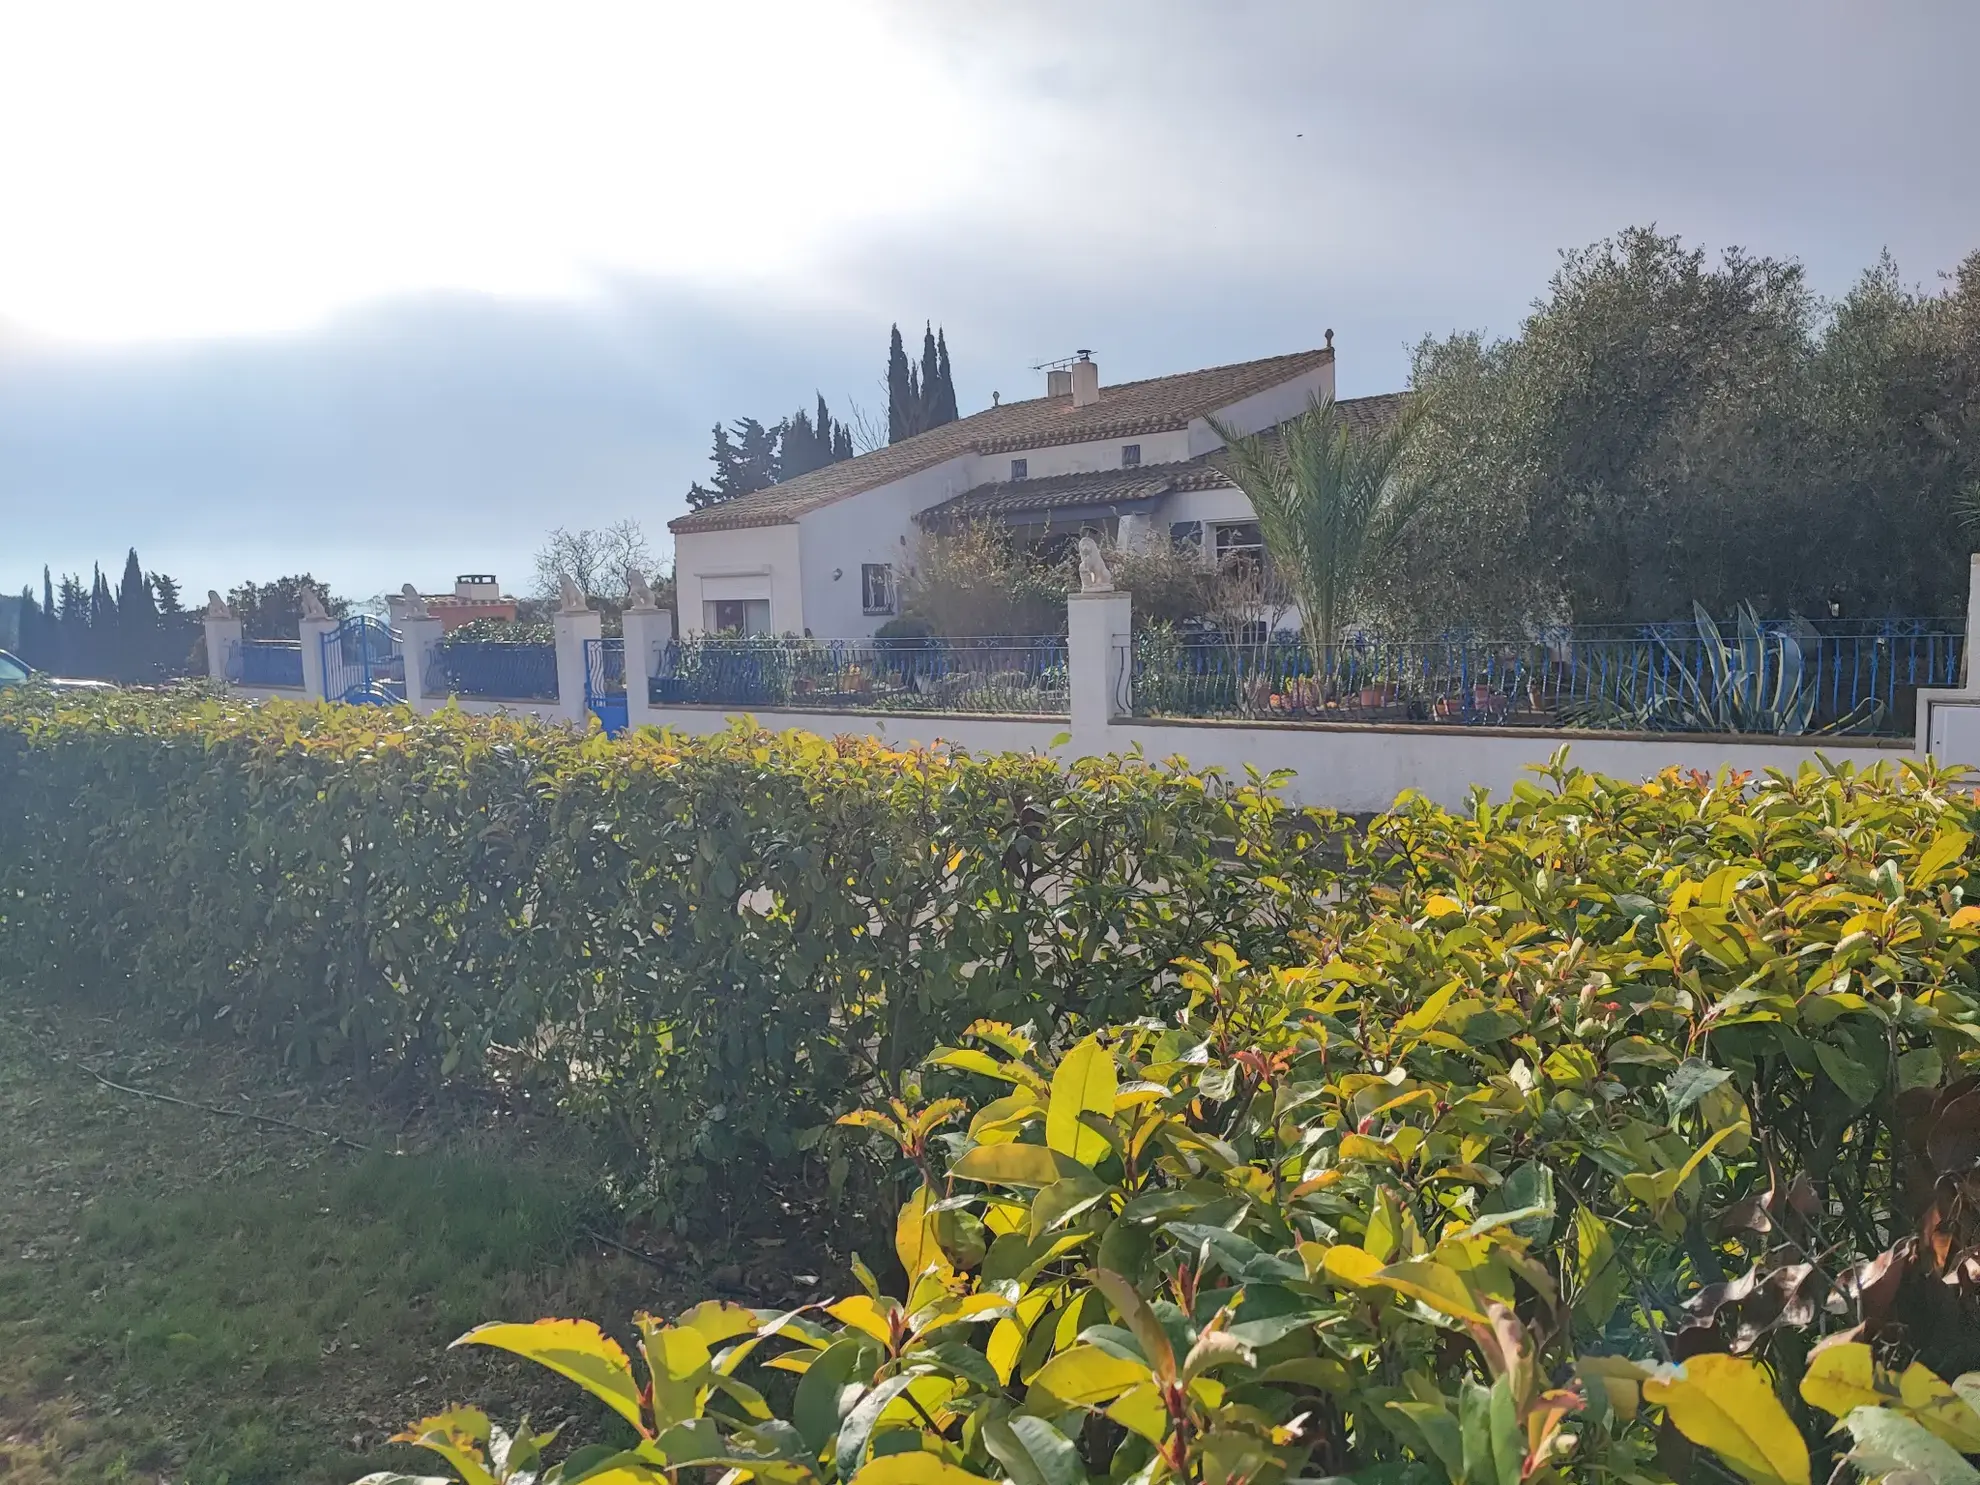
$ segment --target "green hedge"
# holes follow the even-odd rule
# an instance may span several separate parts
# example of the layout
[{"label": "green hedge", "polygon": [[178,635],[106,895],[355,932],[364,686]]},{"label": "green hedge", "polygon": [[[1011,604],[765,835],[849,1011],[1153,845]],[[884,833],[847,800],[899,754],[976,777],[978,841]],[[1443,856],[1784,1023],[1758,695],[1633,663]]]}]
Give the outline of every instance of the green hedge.
[{"label": "green hedge", "polygon": [[756,1182],[765,1162],[788,1162],[838,1112],[892,1091],[933,1045],[979,1015],[1049,1025],[1141,1015],[1178,995],[1172,961],[1217,937],[1266,955],[1309,918],[1334,879],[1316,847],[1328,822],[1291,813],[1260,785],[1134,758],[1088,761],[1067,773],[1041,757],[898,750],[870,740],[735,730],[705,740],[649,733],[616,743],[512,719],[216,700],[199,694],[78,697],[19,691],[0,698],[0,951],[11,971],[54,987],[87,989],[275,1043],[291,1062],[390,1068],[405,1079],[498,1078],[568,1099],[614,1131],[652,1196],[679,1197],[681,1182]]}]

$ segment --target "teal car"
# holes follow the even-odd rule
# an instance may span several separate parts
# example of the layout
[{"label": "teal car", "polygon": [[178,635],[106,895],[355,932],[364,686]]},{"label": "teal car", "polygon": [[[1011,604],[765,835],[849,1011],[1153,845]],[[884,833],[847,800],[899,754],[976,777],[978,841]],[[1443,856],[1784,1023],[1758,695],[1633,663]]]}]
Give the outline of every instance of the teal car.
[{"label": "teal car", "polygon": [[22,685],[32,681],[48,685],[56,689],[75,690],[116,689],[108,683],[96,680],[59,678],[47,676],[35,670],[10,652],[0,649],[0,689]]}]

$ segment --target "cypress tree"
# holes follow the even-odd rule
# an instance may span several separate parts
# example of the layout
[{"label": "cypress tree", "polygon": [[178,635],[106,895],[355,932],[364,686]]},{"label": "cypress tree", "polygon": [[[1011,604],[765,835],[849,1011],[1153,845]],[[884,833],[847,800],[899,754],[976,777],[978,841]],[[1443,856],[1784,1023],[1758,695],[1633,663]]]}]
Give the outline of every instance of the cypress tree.
[{"label": "cypress tree", "polygon": [[959,413],[950,360],[943,331],[938,329],[936,339],[939,387],[933,399],[930,427],[958,420]]},{"label": "cypress tree", "polygon": [[887,377],[889,400],[889,443],[898,442],[918,431],[912,370],[905,354],[903,340],[897,324],[892,326]]},{"label": "cypress tree", "polygon": [[156,610],[163,617],[173,617],[182,613],[181,586],[177,580],[162,572],[153,572],[149,577],[149,583],[155,595]]},{"label": "cypress tree", "polygon": [[932,324],[926,324],[919,373],[918,431],[925,431],[947,420],[939,416],[941,393],[941,375],[939,354]]},{"label": "cypress tree", "polygon": [[126,564],[118,587],[116,601],[119,618],[128,626],[150,627],[156,616],[151,590],[143,574],[134,546],[128,551]]}]

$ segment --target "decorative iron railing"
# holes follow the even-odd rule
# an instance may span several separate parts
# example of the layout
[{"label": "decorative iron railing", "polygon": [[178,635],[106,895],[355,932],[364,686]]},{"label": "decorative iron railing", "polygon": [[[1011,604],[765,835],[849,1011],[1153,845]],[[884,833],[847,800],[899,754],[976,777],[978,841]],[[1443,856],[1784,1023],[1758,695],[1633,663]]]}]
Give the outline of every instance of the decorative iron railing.
[{"label": "decorative iron railing", "polygon": [[701,704],[834,710],[939,711],[1065,716],[1070,708],[1066,643],[1060,636],[995,639],[920,638],[849,640],[692,637],[668,644],[659,656],[657,673],[648,680],[653,704]]},{"label": "decorative iron railing", "polygon": [[625,640],[621,637],[606,637],[584,641],[587,697],[594,698],[624,693],[627,689]]},{"label": "decorative iron railing", "polygon": [[518,701],[556,701],[559,697],[556,651],[554,643],[443,639],[432,645],[421,683],[431,697],[457,696]]},{"label": "decorative iron railing", "polygon": [[[1710,644],[1691,623],[1625,630],[1580,630],[1511,641],[1456,634],[1431,640],[1394,640],[1357,633],[1318,658],[1298,636],[1211,638],[1157,632],[1138,637],[1119,654],[1123,709],[1142,716],[1233,717],[1514,726],[1660,727],[1677,725],[1670,718],[1710,718],[1727,683],[1715,670]],[[1766,621],[1738,682],[1794,719],[1784,730],[1813,732],[1841,724],[1854,731],[1897,736],[1912,734],[1917,689],[1958,685],[1964,650],[1964,621],[1924,619],[1847,623],[1820,630],[1799,621]],[[1728,626],[1730,659],[1742,660]]]},{"label": "decorative iron railing", "polygon": [[242,640],[233,644],[227,671],[229,680],[235,684],[250,687],[282,688],[300,690],[304,687],[303,657],[301,641],[272,641]]}]

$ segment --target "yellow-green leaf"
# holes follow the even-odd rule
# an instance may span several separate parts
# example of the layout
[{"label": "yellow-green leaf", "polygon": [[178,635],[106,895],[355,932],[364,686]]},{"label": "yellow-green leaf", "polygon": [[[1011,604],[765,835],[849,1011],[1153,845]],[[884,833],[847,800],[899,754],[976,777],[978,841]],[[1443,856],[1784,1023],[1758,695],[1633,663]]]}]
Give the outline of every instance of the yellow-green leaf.
[{"label": "yellow-green leaf", "polygon": [[1693,1357],[1671,1375],[1651,1378],[1643,1386],[1644,1401],[1664,1407],[1672,1423],[1692,1442],[1709,1449],[1755,1485],[1810,1485],[1810,1459],[1800,1434],[1773,1391],[1766,1372],[1757,1363],[1725,1354],[1707,1354]]},{"label": "yellow-green leaf", "polygon": [[1321,1266],[1330,1278],[1358,1287],[1364,1287],[1372,1283],[1383,1268],[1381,1260],[1364,1249],[1348,1245],[1333,1245],[1325,1251]]},{"label": "yellow-green leaf", "polygon": [[1111,1118],[1118,1083],[1113,1054],[1101,1046],[1096,1035],[1086,1037],[1065,1054],[1053,1076],[1046,1122],[1048,1149],[1091,1167],[1106,1156],[1110,1147],[1106,1139],[1081,1121],[1080,1114],[1088,1112]]},{"label": "yellow-green leaf", "polygon": [[1895,1387],[1885,1377],[1886,1386],[1880,1390],[1878,1371],[1870,1345],[1858,1342],[1829,1345],[1812,1355],[1799,1385],[1800,1396],[1811,1405],[1840,1418],[1857,1406],[1877,1406],[1894,1400]]},{"label": "yellow-green leaf", "polygon": [[1913,889],[1923,885],[1944,868],[1961,857],[1973,842],[1973,836],[1956,828],[1945,828],[1936,834],[1931,844],[1921,855],[1910,875],[1909,882]]},{"label": "yellow-green leaf", "polygon": [[1021,1143],[1003,1143],[992,1145],[979,1145],[966,1152],[951,1168],[951,1173],[958,1177],[987,1183],[1040,1188],[1050,1185],[1066,1176],[1085,1173],[1085,1168],[1045,1147]]},{"label": "yellow-green leaf", "polygon": [[925,1450],[913,1450],[874,1458],[853,1474],[852,1485],[989,1485],[983,1479]]},{"label": "yellow-green leaf", "polygon": [[930,1202],[930,1189],[923,1184],[899,1210],[895,1232],[896,1252],[910,1281],[919,1278],[932,1264],[945,1276],[953,1273],[953,1269],[936,1238],[933,1221],[926,1212]]},{"label": "yellow-green leaf", "polygon": [[1980,1453],[1980,1417],[1952,1386],[1921,1363],[1913,1362],[1897,1380],[1900,1408],[1935,1435],[1963,1453]]},{"label": "yellow-green leaf", "polygon": [[1169,1416],[1157,1386],[1152,1380],[1134,1386],[1124,1393],[1105,1410],[1107,1418],[1158,1445],[1165,1439],[1169,1425]]},{"label": "yellow-green leaf", "polygon": [[1367,1282],[1387,1287],[1419,1300],[1441,1313],[1473,1323],[1485,1323],[1487,1318],[1480,1299],[1457,1271],[1432,1259],[1412,1259],[1387,1266],[1370,1276]]},{"label": "yellow-green leaf", "polygon": [[894,1310],[891,1301],[885,1309],[868,1295],[856,1294],[840,1300],[825,1308],[825,1312],[844,1324],[861,1331],[886,1344],[891,1344],[891,1331],[889,1319]]},{"label": "yellow-green leaf", "polygon": [[472,1344],[489,1346],[523,1356],[571,1380],[605,1402],[636,1427],[642,1427],[640,1392],[627,1353],[592,1322],[568,1319],[547,1319],[529,1324],[499,1323],[481,1325],[458,1338],[453,1345]]},{"label": "yellow-green leaf", "polygon": [[1110,1401],[1133,1386],[1152,1380],[1152,1373],[1146,1365],[1113,1356],[1090,1344],[1078,1344],[1050,1358],[1031,1380],[1031,1386],[1069,1405],[1091,1406]]},{"label": "yellow-green leaf", "polygon": [[491,1428],[487,1417],[479,1408],[456,1408],[421,1420],[394,1436],[393,1441],[412,1444],[440,1455],[459,1474],[466,1485],[496,1485],[495,1478],[488,1468],[483,1450],[490,1440]]}]

